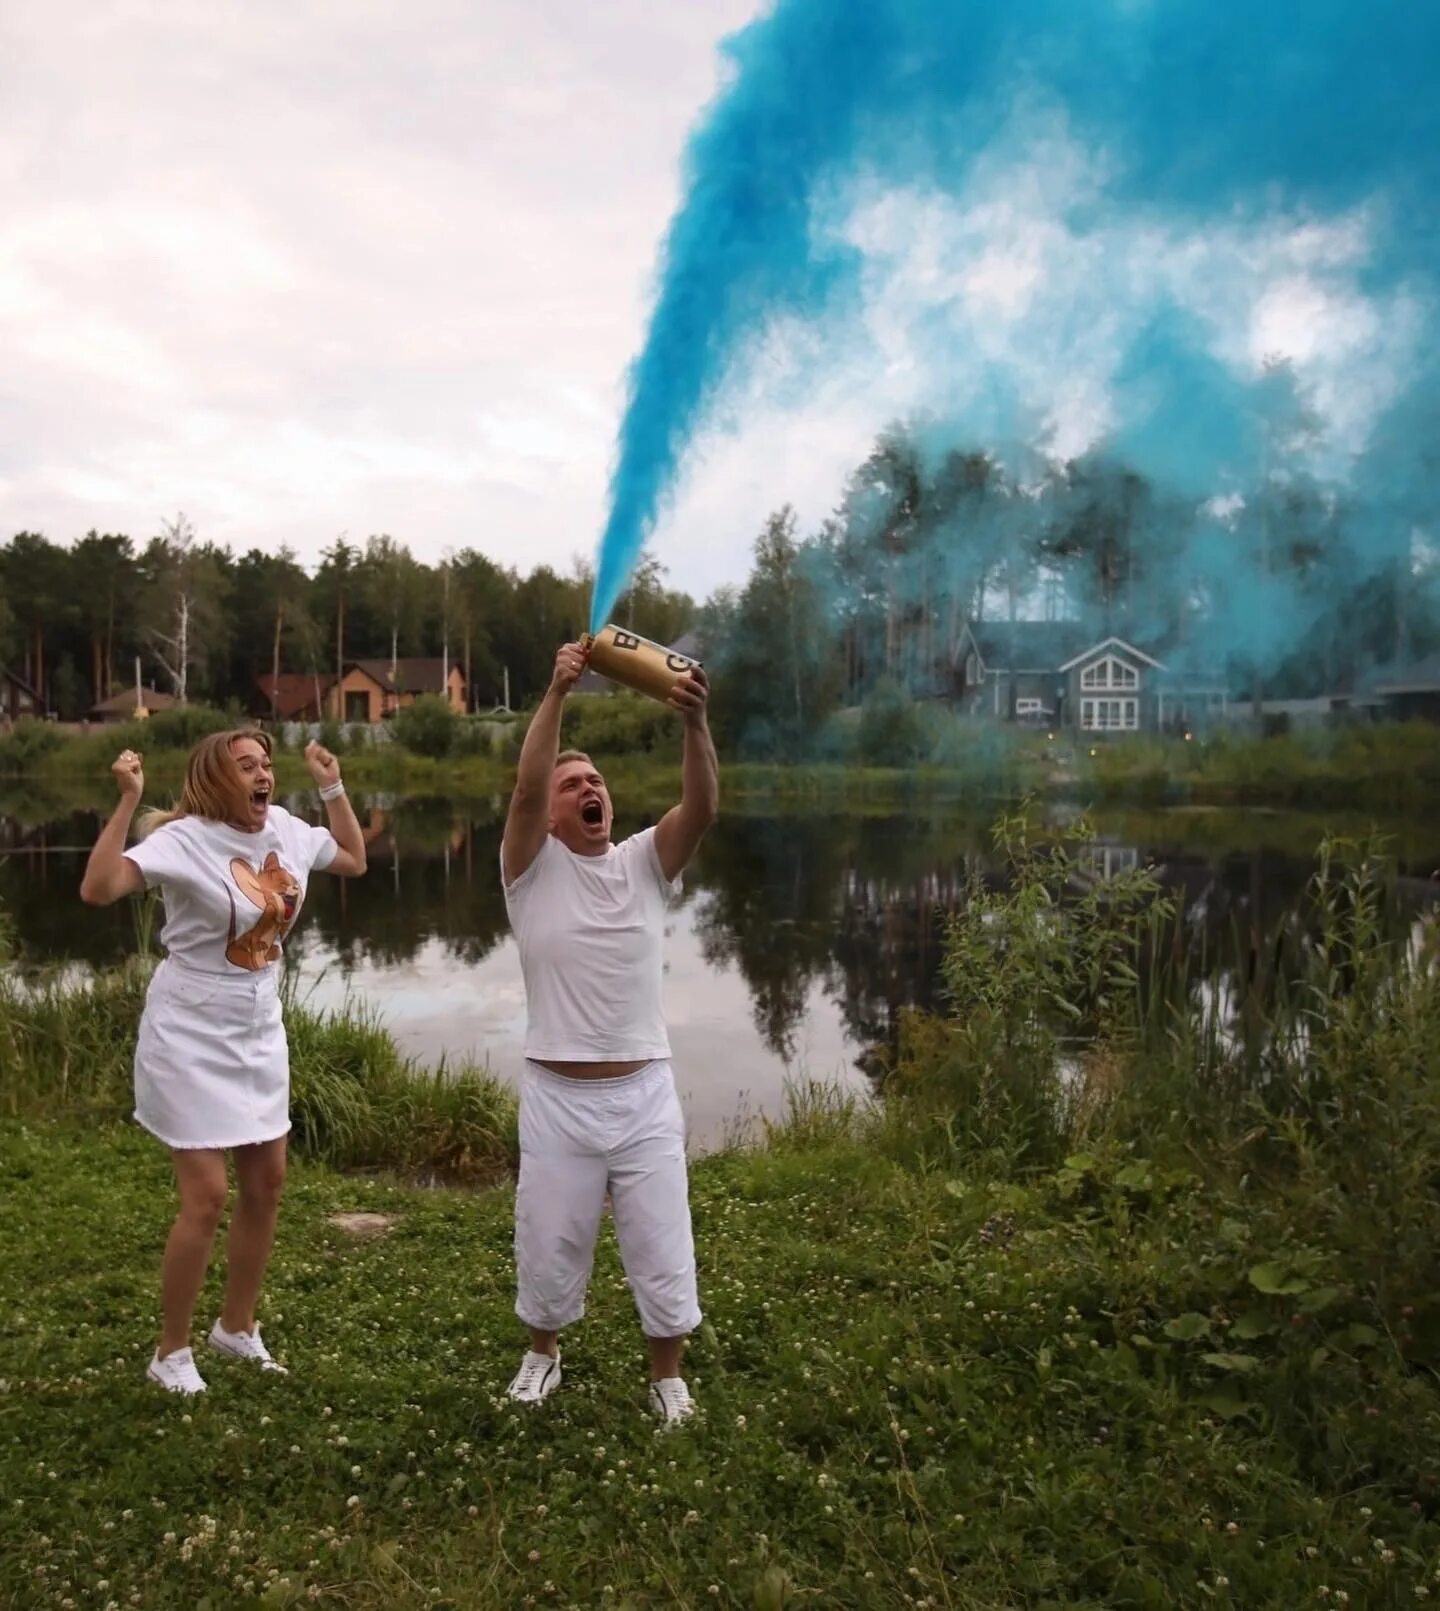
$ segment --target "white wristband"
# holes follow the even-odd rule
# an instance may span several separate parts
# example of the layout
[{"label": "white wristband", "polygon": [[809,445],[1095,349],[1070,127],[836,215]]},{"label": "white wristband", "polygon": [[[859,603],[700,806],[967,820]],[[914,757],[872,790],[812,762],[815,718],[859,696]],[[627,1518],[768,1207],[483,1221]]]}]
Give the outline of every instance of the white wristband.
[{"label": "white wristband", "polygon": [[337,780],[336,782],[319,787],[320,800],[328,802],[342,795],[346,792],[343,780]]}]

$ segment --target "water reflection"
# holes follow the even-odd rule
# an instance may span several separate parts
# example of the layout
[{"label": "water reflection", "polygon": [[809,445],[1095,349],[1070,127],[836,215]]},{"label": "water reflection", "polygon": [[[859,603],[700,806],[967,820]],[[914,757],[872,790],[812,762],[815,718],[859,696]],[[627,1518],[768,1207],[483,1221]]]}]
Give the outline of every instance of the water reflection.
[{"label": "water reflection", "polygon": [[[775,1111],[789,1072],[840,1081],[859,1089],[895,1036],[903,1008],[937,1006],[946,915],[960,907],[971,877],[999,880],[988,818],[940,806],[927,814],[726,815],[707,839],[672,918],[668,943],[666,996],[679,1079],[700,1144],[714,1143],[737,1110]],[[524,1011],[517,958],[508,931],[497,871],[504,802],[376,798],[360,803],[372,869],[363,881],[316,880],[290,953],[303,989],[317,1004],[337,1004],[349,994],[374,1005],[404,1045],[426,1061],[480,1057],[509,1078],[518,1070]],[[1216,819],[1147,818],[1144,838],[1120,820],[1083,847],[1073,876],[1077,893],[1146,864],[1183,906],[1182,943],[1223,968],[1212,988],[1235,1002],[1264,970],[1290,971],[1316,919],[1305,898],[1314,858],[1295,843],[1293,828],[1260,816],[1228,819],[1219,845]],[[125,907],[97,911],[81,906],[76,893],[81,865],[100,823],[95,812],[32,812],[0,816],[0,895],[30,966],[64,961],[94,968],[116,960],[134,945],[134,918]],[[1398,933],[1435,894],[1435,847],[1402,847],[1392,915]],[[653,817],[632,813],[617,820],[619,835],[648,825]]]}]

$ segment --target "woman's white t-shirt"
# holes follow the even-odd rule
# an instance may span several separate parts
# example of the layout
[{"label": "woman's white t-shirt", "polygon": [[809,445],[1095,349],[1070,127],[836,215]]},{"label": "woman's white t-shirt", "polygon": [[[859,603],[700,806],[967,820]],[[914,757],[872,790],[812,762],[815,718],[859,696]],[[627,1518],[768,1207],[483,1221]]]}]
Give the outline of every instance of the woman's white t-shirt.
[{"label": "woman's white t-shirt", "polygon": [[312,870],[327,867],[339,848],[327,828],[310,825],[277,805],[269,806],[264,827],[253,833],[201,817],[185,816],[164,824],[124,853],[140,869],[147,888],[160,887],[165,914],[160,940],[170,959],[203,973],[259,972],[279,958],[283,942],[298,917]]},{"label": "woman's white t-shirt", "polygon": [[661,869],[652,827],[595,856],[576,855],[551,834],[528,869],[504,889],[507,909],[520,953],[529,1009],[524,1054],[532,1060],[590,1062],[669,1058],[670,1046],[661,1003],[665,911],[669,901],[681,889],[681,879],[667,880]]}]

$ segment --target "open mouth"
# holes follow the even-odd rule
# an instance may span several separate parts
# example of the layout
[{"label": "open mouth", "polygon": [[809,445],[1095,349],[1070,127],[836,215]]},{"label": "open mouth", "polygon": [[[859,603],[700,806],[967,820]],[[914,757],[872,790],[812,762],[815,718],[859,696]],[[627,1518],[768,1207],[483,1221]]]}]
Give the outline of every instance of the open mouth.
[{"label": "open mouth", "polygon": [[271,790],[267,787],[260,787],[251,792],[252,805],[261,809],[267,808]]},{"label": "open mouth", "polygon": [[604,811],[601,802],[597,800],[590,800],[581,809],[580,814],[582,822],[589,826],[602,826],[604,821]]}]

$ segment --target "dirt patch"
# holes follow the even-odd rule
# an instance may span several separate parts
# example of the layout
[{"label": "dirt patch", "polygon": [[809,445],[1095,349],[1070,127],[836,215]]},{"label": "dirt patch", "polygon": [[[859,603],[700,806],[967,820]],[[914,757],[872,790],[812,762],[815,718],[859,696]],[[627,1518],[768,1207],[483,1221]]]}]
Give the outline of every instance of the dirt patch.
[{"label": "dirt patch", "polygon": [[396,1220],[396,1216],[372,1212],[333,1213],[327,1221],[339,1229],[359,1238],[373,1238],[387,1233]]}]

